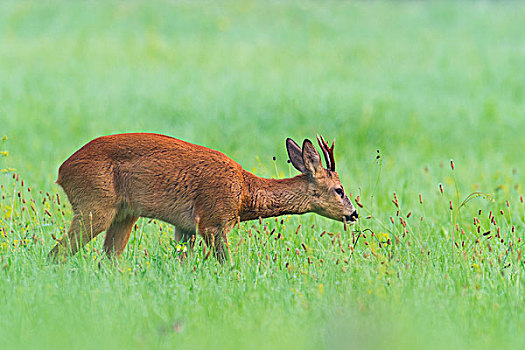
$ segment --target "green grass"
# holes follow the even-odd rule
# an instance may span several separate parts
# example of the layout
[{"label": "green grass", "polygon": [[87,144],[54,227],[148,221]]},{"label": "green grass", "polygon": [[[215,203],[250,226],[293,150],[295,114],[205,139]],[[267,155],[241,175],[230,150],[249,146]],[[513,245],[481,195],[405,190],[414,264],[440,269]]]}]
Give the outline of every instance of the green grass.
[{"label": "green grass", "polygon": [[[284,2],[174,3],[1,2],[0,6],[0,135],[9,137],[0,144],[0,166],[0,324],[1,348],[284,348],[288,349],[321,348],[521,348],[525,345],[524,274],[525,207],[523,203],[525,132],[525,5],[511,2],[329,2],[325,4]],[[313,215],[248,222],[231,232],[232,262],[223,266],[207,256],[201,244],[185,263],[179,264],[171,226],[141,218],[117,268],[100,254],[102,236],[65,264],[49,264],[45,255],[67,228],[72,210],[55,182],[58,165],[79,147],[98,135],[130,131],[160,132],[218,149],[260,176],[282,177],[296,174],[286,162],[285,137],[314,139],[317,132],[336,139],[336,166],[347,191],[361,198],[360,218],[355,234],[335,222]],[[484,194],[461,206],[463,200],[476,191]],[[396,192],[399,208],[393,204]]]}]

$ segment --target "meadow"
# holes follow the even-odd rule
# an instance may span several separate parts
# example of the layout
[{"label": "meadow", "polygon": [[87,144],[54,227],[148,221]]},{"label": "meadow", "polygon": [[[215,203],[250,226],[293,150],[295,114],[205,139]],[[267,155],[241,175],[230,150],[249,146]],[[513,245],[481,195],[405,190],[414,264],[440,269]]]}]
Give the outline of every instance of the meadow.
[{"label": "meadow", "polygon": [[[525,114],[525,4],[518,2],[237,2],[217,3],[138,2],[0,2],[0,345],[4,349],[28,348],[125,349],[211,348],[298,349],[524,348],[525,344],[525,189]],[[209,255],[199,238],[194,254],[180,263],[181,249],[173,239],[173,228],[159,221],[139,219],[119,264],[111,264],[101,251],[103,234],[64,264],[50,264],[46,254],[67,229],[73,211],[55,180],[59,165],[83,144],[100,135],[137,131],[159,132],[222,151],[250,171],[265,177],[290,177],[298,173],[286,162],[285,138],[315,139],[316,132],[335,140],[336,167],[347,192],[359,203],[360,223],[345,230],[342,224],[311,214],[243,223],[230,233],[231,262],[221,265]]]}]

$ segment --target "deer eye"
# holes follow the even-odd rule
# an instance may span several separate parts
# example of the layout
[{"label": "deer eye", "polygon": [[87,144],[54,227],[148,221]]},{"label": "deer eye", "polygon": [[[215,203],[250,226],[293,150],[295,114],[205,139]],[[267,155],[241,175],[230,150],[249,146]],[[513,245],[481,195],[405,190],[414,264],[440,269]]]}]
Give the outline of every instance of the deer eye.
[{"label": "deer eye", "polygon": [[336,188],[335,191],[339,196],[343,198],[344,196],[344,192],[343,188]]}]

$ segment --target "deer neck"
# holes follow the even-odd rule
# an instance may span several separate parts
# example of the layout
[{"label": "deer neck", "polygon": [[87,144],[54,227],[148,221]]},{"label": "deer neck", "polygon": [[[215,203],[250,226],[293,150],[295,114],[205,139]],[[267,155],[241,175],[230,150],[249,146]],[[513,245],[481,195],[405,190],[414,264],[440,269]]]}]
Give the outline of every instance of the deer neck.
[{"label": "deer neck", "polygon": [[307,175],[302,174],[292,178],[278,179],[272,179],[262,178],[248,172],[244,173],[245,183],[245,189],[240,212],[240,217],[241,221],[254,220],[252,219],[272,217],[289,214],[302,214],[310,211],[310,201],[307,194],[308,188],[308,179]]}]

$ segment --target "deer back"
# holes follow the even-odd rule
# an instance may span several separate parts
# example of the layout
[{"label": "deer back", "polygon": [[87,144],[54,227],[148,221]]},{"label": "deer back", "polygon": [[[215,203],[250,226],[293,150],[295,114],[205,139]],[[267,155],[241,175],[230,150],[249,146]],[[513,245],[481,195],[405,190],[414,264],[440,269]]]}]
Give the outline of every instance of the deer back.
[{"label": "deer back", "polygon": [[163,135],[153,134],[121,134],[101,137],[93,140],[80,149],[64,162],[60,168],[57,183],[62,186],[74,208],[90,208],[102,203],[106,205],[125,207],[138,216],[155,218],[190,228],[195,225],[194,219],[196,210],[208,213],[205,220],[218,221],[238,215],[243,184],[243,170],[241,166],[220,152]]}]

